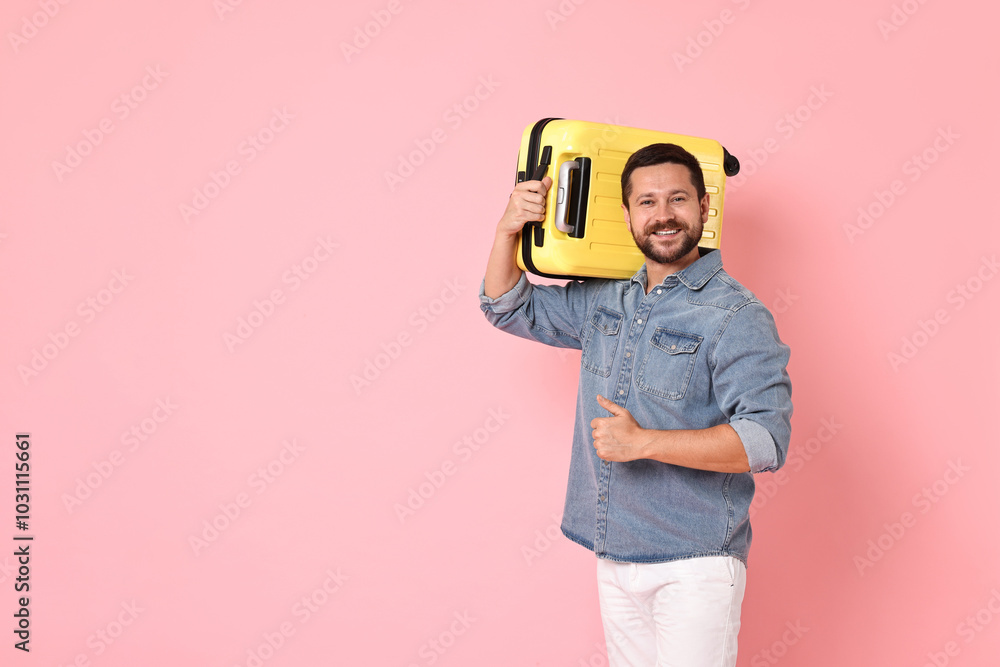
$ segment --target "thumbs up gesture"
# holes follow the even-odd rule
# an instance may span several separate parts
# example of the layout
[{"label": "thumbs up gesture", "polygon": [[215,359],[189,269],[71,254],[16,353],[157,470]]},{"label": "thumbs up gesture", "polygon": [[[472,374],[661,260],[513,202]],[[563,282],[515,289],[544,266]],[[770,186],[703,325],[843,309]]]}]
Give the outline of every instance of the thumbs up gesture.
[{"label": "thumbs up gesture", "polygon": [[602,459],[614,462],[625,462],[643,458],[644,430],[639,425],[629,411],[604,397],[597,394],[597,403],[610,413],[610,417],[592,419],[591,425],[593,432],[593,442],[597,455]]}]

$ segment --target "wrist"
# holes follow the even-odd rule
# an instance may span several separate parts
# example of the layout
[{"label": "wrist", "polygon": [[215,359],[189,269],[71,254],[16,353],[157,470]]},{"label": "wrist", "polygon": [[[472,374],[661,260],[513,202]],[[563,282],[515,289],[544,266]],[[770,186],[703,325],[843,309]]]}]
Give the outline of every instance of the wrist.
[{"label": "wrist", "polygon": [[655,434],[655,430],[637,427],[637,432],[635,436],[635,441],[639,444],[640,458],[656,460],[657,450]]},{"label": "wrist", "polygon": [[497,228],[495,236],[495,242],[506,244],[516,244],[517,239],[522,227],[513,227],[505,224],[502,220]]}]

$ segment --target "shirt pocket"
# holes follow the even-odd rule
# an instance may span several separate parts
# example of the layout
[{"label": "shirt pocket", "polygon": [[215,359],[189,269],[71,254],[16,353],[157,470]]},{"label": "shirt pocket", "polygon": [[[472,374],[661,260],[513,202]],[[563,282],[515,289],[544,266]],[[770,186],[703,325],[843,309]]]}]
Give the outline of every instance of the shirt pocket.
[{"label": "shirt pocket", "polygon": [[644,391],[671,400],[678,400],[684,397],[695,366],[697,351],[704,337],[695,334],[680,332],[661,327],[657,327],[649,341],[649,347],[636,376],[637,386]]},{"label": "shirt pocket", "polygon": [[587,370],[603,377],[608,377],[611,372],[618,343],[619,334],[624,314],[598,305],[588,325],[582,356],[582,366]]}]

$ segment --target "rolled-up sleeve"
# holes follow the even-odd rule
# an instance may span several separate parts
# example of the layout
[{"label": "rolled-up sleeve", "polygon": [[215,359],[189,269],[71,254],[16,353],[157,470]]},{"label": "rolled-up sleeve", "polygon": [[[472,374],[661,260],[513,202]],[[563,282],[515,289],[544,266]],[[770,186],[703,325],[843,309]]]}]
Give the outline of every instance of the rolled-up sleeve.
[{"label": "rolled-up sleeve", "polygon": [[752,302],[735,311],[720,335],[712,352],[713,384],[720,407],[739,436],[745,448],[751,472],[756,473],[776,470],[785,464],[790,441],[792,408],[790,379],[787,370],[790,349],[779,338],[773,318],[767,309],[758,302]]},{"label": "rolled-up sleeve", "polygon": [[523,273],[519,280],[511,290],[494,299],[485,295],[485,280],[480,285],[480,306],[490,323],[497,328],[517,336],[558,347],[581,349],[581,331],[588,309],[603,281],[572,281],[563,286],[533,285]]},{"label": "rolled-up sleeve", "polygon": [[494,299],[485,295],[485,279],[481,282],[479,295],[482,309],[488,315],[492,313],[499,315],[514,311],[529,299],[532,286],[523,272],[513,288],[504,294]]}]

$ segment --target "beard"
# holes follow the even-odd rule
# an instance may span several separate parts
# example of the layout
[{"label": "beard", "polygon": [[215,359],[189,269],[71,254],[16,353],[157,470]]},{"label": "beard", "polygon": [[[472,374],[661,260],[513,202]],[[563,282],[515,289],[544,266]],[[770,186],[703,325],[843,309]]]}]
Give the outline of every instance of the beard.
[{"label": "beard", "polygon": [[637,246],[646,258],[661,264],[672,264],[684,257],[697,247],[701,236],[700,232],[696,237],[692,235],[693,230],[679,228],[678,236],[680,237],[679,242],[672,250],[664,249],[657,247],[656,242],[655,232],[672,229],[678,229],[677,227],[659,226],[649,231],[641,240],[633,235]]}]

